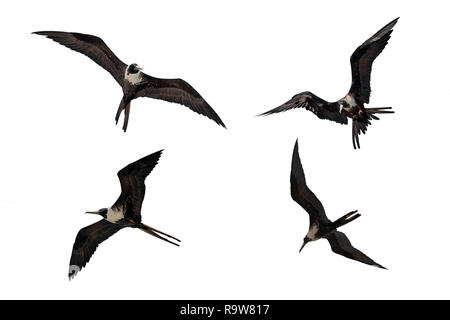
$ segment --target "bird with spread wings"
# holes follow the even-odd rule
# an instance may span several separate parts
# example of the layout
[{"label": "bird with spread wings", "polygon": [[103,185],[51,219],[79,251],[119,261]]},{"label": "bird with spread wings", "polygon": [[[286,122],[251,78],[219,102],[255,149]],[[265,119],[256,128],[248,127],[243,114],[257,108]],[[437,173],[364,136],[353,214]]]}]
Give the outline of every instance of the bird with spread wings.
[{"label": "bird with spread wings", "polygon": [[135,63],[127,65],[118,58],[109,48],[101,38],[91,35],[72,32],[48,31],[40,31],[33,34],[41,35],[51,39],[71,49],[87,56],[110,73],[122,88],[123,92],[123,96],[116,114],[115,120],[116,125],[123,110],[125,114],[123,126],[123,131],[127,130],[130,111],[130,104],[132,100],[141,97],[145,97],[158,99],[183,105],[189,108],[196,113],[203,115],[214,121],[221,126],[225,127],[225,125],[218,115],[200,94],[188,83],[181,79],[162,79],[150,76],[142,72],[140,67]]},{"label": "bird with spread wings", "polygon": [[352,83],[349,91],[345,97],[335,102],[329,102],[308,91],[295,95],[290,100],[278,107],[266,112],[260,115],[267,115],[286,111],[291,109],[300,108],[304,108],[312,112],[321,119],[327,119],[342,124],[348,124],[348,119],[352,119],[352,140],[354,149],[360,148],[359,137],[361,133],[365,134],[372,120],[380,120],[376,114],[394,113],[391,107],[371,108],[367,108],[363,105],[369,103],[371,88],[370,82],[371,78],[372,65],[374,61],[383,50],[387,44],[391,36],[393,29],[399,18],[397,18],[388,24],[376,33],[356,49],[350,58],[352,78]]}]

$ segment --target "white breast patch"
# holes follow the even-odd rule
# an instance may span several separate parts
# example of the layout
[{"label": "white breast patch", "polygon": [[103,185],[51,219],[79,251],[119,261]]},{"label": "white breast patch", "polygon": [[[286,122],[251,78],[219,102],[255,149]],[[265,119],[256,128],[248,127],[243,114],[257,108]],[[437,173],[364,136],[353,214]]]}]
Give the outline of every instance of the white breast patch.
[{"label": "white breast patch", "polygon": [[314,223],[310,229],[307,234],[307,238],[311,239],[312,240],[317,240],[316,237],[317,231],[318,233],[319,227],[315,224]]},{"label": "white breast patch", "polygon": [[130,73],[125,75],[125,79],[134,85],[138,84],[142,82],[142,77],[141,72],[137,72],[139,73],[133,73],[135,74]]},{"label": "white breast patch", "polygon": [[353,96],[349,94],[347,94],[344,99],[350,106],[356,106],[356,102]]},{"label": "white breast patch", "polygon": [[124,218],[124,215],[122,210],[115,210],[111,208],[109,208],[107,209],[106,220],[112,223],[115,223],[120,220]]}]

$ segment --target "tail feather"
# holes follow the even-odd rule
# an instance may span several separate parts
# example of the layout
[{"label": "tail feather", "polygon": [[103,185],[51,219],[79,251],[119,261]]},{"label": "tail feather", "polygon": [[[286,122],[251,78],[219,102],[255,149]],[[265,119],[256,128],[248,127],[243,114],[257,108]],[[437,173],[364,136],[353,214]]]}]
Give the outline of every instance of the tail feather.
[{"label": "tail feather", "polygon": [[360,214],[359,214],[357,210],[353,211],[352,211],[346,214],[332,223],[334,229],[336,229],[356,219],[362,215]]},{"label": "tail feather", "polygon": [[396,113],[392,110],[392,107],[384,107],[380,108],[367,108],[365,109],[368,113],[372,115],[373,114],[394,113]]},{"label": "tail feather", "polygon": [[355,150],[360,148],[359,140],[359,136],[361,133],[365,134],[369,125],[371,125],[371,120],[379,120],[379,117],[374,114],[383,114],[394,113],[391,107],[384,107],[380,108],[365,108],[363,114],[356,116],[352,119],[353,123],[352,124],[352,134],[353,146]]},{"label": "tail feather", "polygon": [[142,223],[139,223],[141,224],[137,227],[141,230],[155,237],[172,244],[176,246],[179,246],[179,244],[172,241],[166,238],[174,239],[178,242],[180,242],[182,241],[170,235],[158,230],[151,227]]},{"label": "tail feather", "polygon": [[126,107],[125,98],[125,97],[124,95],[120,103],[120,104],[116,113],[115,122],[116,120],[116,126],[117,124],[119,119],[122,112]]}]

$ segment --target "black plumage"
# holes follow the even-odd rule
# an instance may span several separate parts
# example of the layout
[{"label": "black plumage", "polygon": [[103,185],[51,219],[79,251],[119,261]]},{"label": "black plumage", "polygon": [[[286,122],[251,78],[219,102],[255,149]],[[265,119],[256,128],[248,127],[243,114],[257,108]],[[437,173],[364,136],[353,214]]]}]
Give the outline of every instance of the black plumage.
[{"label": "black plumage", "polygon": [[300,249],[300,252],[308,242],[322,238],[326,238],[330,244],[332,251],[348,258],[367,264],[376,266],[385,269],[384,267],[377,263],[360,251],[352,246],[350,242],[344,233],[337,231],[338,228],[358,218],[361,215],[356,211],[350,212],[337,220],[333,222],[329,220],[320,201],[311,190],[307,186],[303,169],[298,152],[298,141],[296,141],[293,153],[292,159],[290,180],[291,188],[291,193],[292,199],[296,202],[309,214],[310,222],[309,229],[307,234]]},{"label": "black plumage", "polygon": [[367,132],[367,127],[371,124],[371,120],[380,120],[375,114],[392,113],[391,107],[375,108],[365,108],[364,104],[369,103],[371,89],[370,82],[372,66],[373,62],[376,58],[383,50],[389,40],[394,27],[399,18],[397,18],[385,26],[356,49],[351,57],[352,82],[350,90],[345,97],[335,102],[329,102],[322,99],[310,92],[303,92],[294,96],[288,101],[280,106],[262,114],[265,115],[282,112],[296,108],[304,108],[312,112],[321,119],[327,119],[342,124],[348,124],[348,118],[352,119],[352,140],[354,148],[360,148],[359,139],[359,134]]},{"label": "black plumage", "polygon": [[97,211],[86,213],[97,214],[103,217],[103,219],[91,225],[81,229],[78,233],[75,240],[70,261],[69,274],[69,279],[73,278],[89,261],[99,244],[120,230],[127,227],[136,228],[141,230],[169,243],[179,246],[179,244],[172,241],[170,239],[180,242],[178,239],[165,233],[146,225],[141,222],[141,209],[145,194],[145,179],[157,164],[163,150],[161,150],[134,162],[121,169],[118,173],[121,186],[121,194],[115,203],[109,208],[104,208]]},{"label": "black plumage", "polygon": [[193,87],[185,81],[181,79],[163,79],[152,77],[142,72],[140,68],[135,63],[128,66],[117,57],[100,38],[92,35],[70,32],[48,31],[33,32],[39,35],[45,36],[73,50],[81,53],[89,57],[99,65],[110,73],[123,89],[123,97],[117,111],[115,120],[117,125],[122,110],[126,112],[123,126],[123,130],[127,131],[130,109],[130,104],[133,99],[140,97],[147,97],[180,104],[188,107],[193,111],[209,118],[225,128],[225,125],[217,114],[211,107]]}]

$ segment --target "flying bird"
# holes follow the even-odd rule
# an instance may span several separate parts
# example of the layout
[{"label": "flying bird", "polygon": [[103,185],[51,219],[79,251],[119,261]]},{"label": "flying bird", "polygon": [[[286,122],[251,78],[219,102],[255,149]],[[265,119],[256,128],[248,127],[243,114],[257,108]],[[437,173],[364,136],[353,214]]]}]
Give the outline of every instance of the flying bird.
[{"label": "flying bird", "polygon": [[163,150],[161,150],[134,162],[121,169],[118,173],[121,186],[121,194],[115,203],[110,207],[101,209],[97,211],[89,211],[85,213],[100,215],[103,219],[80,230],[76,237],[70,261],[69,274],[69,279],[71,279],[87,264],[94,253],[98,245],[120,230],[127,227],[139,229],[149,234],[179,247],[179,244],[169,239],[181,242],[178,239],[165,233],[146,225],[141,222],[141,208],[145,193],[145,179],[157,164]]},{"label": "flying bird", "polygon": [[345,234],[336,229],[358,218],[361,215],[356,211],[352,211],[333,222],[328,219],[322,204],[312,191],[307,186],[304,173],[298,151],[298,141],[296,141],[293,153],[291,168],[290,182],[291,186],[291,197],[296,202],[309,214],[310,220],[309,230],[304,238],[303,243],[299,251],[300,253],[305,245],[310,242],[318,240],[322,238],[326,238],[331,246],[331,250],[336,253],[345,257],[367,264],[376,266],[385,269],[387,269],[377,263],[360,251],[352,246],[349,240]]},{"label": "flying bird", "polygon": [[81,53],[87,56],[110,73],[123,89],[123,96],[116,114],[115,120],[117,125],[117,123],[123,110],[125,115],[123,126],[123,131],[127,130],[130,111],[130,104],[132,100],[141,97],[145,97],[158,99],[183,105],[198,113],[207,117],[224,127],[225,125],[217,114],[195,89],[188,83],[181,79],[161,79],[150,76],[142,72],[143,69],[135,63],[128,65],[124,63],[112,52],[101,38],[92,35],[70,32],[48,31],[32,32],[38,35],[45,36],[73,50]]},{"label": "flying bird", "polygon": [[341,99],[335,102],[328,102],[308,91],[295,95],[288,101],[280,106],[260,115],[266,115],[285,111],[296,108],[304,108],[312,112],[321,119],[327,119],[342,124],[348,124],[348,119],[352,119],[352,140],[354,149],[360,148],[359,139],[361,132],[365,134],[372,120],[380,120],[375,114],[393,113],[392,107],[370,108],[365,108],[364,104],[369,104],[371,89],[370,81],[372,65],[377,56],[381,53],[388,42],[394,27],[399,17],[388,24],[357,48],[353,53],[350,59],[352,75],[352,83],[349,92]]}]

